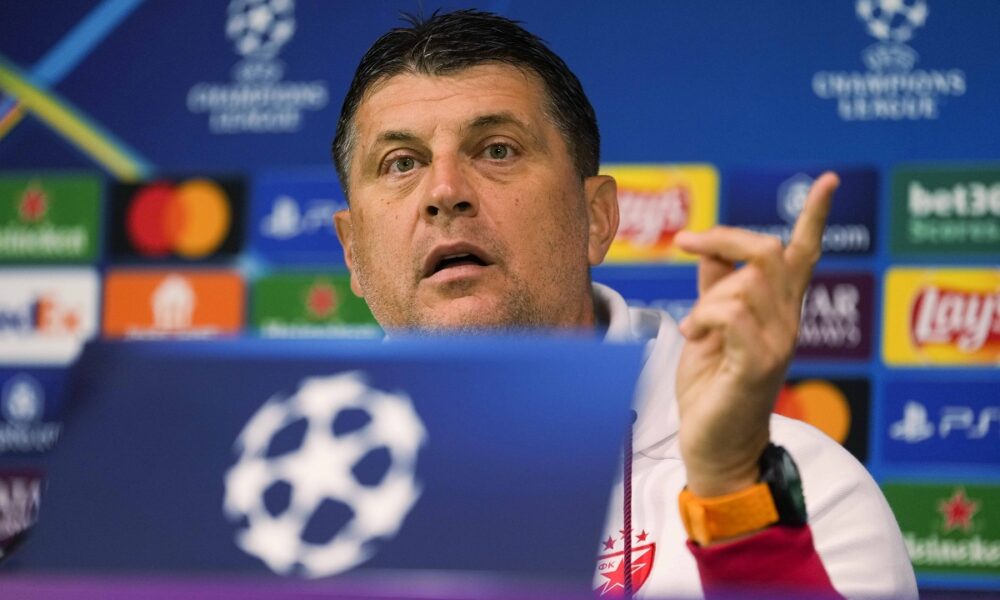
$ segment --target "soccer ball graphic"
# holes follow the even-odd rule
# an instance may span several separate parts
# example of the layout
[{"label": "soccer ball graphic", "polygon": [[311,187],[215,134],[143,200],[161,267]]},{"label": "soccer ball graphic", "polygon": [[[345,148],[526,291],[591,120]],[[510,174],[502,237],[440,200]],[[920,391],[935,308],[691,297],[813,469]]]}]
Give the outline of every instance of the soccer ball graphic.
[{"label": "soccer ball graphic", "polygon": [[915,30],[925,24],[928,14],[928,8],[926,0],[857,0],[856,7],[856,12],[859,18],[865,22],[868,32],[877,39],[883,41],[905,42],[912,38]]},{"label": "soccer ball graphic", "polygon": [[232,0],[229,5],[226,32],[228,38],[234,42],[237,52],[245,58],[272,59],[284,44],[290,40],[295,31],[294,0]]},{"label": "soccer ball graphic", "polygon": [[368,386],[360,372],[350,372],[329,377],[305,379],[292,397],[273,397],[250,418],[234,444],[238,459],[225,476],[224,511],[229,518],[245,525],[237,532],[236,543],[242,550],[262,560],[275,573],[320,577],[339,574],[369,559],[381,543],[395,535],[422,492],[415,478],[416,457],[427,433],[406,394],[381,392]]}]

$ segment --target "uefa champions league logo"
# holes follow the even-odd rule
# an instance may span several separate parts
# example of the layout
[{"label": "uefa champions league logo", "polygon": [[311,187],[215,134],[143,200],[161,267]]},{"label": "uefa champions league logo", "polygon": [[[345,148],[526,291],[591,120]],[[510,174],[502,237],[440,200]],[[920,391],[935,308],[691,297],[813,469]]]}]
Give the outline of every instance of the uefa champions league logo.
[{"label": "uefa champions league logo", "polygon": [[[426,438],[425,430],[408,397],[401,393],[387,393],[369,387],[360,373],[352,372],[329,377],[305,379],[292,397],[273,397],[252,416],[234,444],[238,459],[225,476],[224,512],[230,519],[246,523],[236,535],[236,543],[244,551],[264,561],[275,573],[322,577],[345,572],[370,558],[378,548],[378,543],[394,536],[422,493],[415,476],[417,454]],[[376,465],[374,476],[366,466]]]},{"label": "uefa champions league logo", "polygon": [[908,43],[914,38],[917,31],[927,25],[930,9],[928,0],[855,0],[855,14],[876,42],[863,49],[861,57],[867,70],[824,69],[815,73],[812,80],[813,93],[819,98],[836,100],[837,115],[844,121],[911,121],[936,119],[949,98],[965,95],[967,88],[965,72],[959,68],[916,67],[920,56]]},{"label": "uefa champions league logo", "polygon": [[271,134],[296,132],[302,128],[306,111],[322,110],[330,100],[326,82],[321,80],[290,80],[285,77],[287,65],[277,57],[285,45],[292,41],[297,29],[294,0],[230,0],[225,23],[225,36],[231,41],[240,60],[232,67],[231,82],[204,81],[194,84],[187,93],[186,105],[190,113],[207,113],[209,130],[215,134]]}]

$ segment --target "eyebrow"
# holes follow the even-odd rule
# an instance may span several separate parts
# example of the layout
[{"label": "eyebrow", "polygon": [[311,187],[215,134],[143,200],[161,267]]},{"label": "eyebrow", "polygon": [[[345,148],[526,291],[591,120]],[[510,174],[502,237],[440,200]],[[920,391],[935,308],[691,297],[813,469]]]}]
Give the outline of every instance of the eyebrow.
[{"label": "eyebrow", "polygon": [[412,142],[417,140],[418,136],[413,132],[405,130],[390,130],[380,133],[376,140],[375,146],[387,142]]},{"label": "eyebrow", "polygon": [[472,130],[485,129],[496,126],[505,125],[512,125],[531,138],[535,145],[541,148],[544,147],[542,140],[530,127],[511,113],[506,111],[502,112],[483,115],[477,117],[462,128],[466,130]]}]

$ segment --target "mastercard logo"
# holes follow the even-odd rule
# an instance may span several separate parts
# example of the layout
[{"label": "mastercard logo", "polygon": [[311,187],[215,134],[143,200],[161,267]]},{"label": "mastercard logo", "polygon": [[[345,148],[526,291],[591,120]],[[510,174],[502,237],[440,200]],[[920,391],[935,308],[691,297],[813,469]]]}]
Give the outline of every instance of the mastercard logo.
[{"label": "mastercard logo", "polygon": [[225,240],[232,222],[232,213],[229,199],[221,187],[216,182],[205,179],[192,179],[180,183],[154,182],[139,189],[133,196],[126,211],[125,230],[129,241],[138,252],[146,256],[159,257],[175,254],[187,258],[200,258],[215,252]]},{"label": "mastercard logo", "polygon": [[838,442],[842,444],[847,440],[851,425],[851,410],[848,400],[840,389],[827,381],[815,380],[807,380],[796,384],[786,385],[782,388],[775,406],[774,413],[805,422],[819,429]]}]

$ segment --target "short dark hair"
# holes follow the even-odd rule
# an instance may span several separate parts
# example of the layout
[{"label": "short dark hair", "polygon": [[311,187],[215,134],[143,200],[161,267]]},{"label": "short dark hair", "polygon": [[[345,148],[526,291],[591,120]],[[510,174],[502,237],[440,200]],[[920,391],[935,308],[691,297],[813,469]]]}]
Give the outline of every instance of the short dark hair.
[{"label": "short dark hair", "polygon": [[402,73],[445,75],[486,63],[504,63],[537,74],[543,82],[547,96],[546,111],[564,137],[581,179],[598,173],[600,139],[595,113],[578,79],[559,56],[550,50],[540,38],[522,28],[517,22],[495,14],[474,10],[462,10],[443,14],[434,13],[428,20],[406,15],[411,27],[396,28],[381,36],[361,59],[343,104],[332,149],[333,157],[345,194],[347,194],[349,159],[352,152],[355,134],[353,119],[368,90],[379,82]]}]

